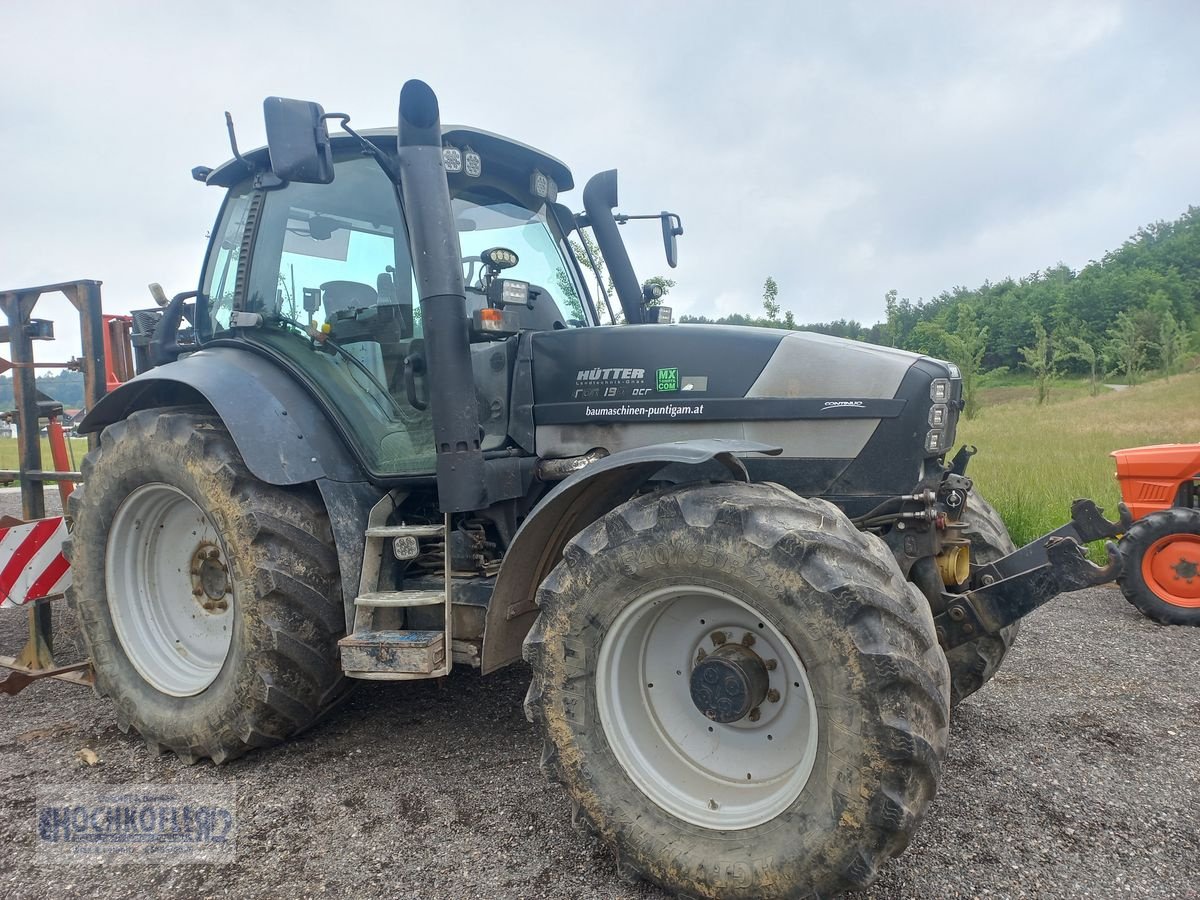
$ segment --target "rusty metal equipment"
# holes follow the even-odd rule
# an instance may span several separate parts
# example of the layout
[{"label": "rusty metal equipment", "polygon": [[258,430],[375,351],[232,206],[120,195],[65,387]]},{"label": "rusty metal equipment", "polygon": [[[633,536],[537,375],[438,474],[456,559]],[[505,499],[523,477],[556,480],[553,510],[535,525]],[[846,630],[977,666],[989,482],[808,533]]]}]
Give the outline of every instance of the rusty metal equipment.
[{"label": "rusty metal equipment", "polygon": [[[0,471],[0,481],[19,480],[24,520],[42,519],[46,514],[44,493],[47,483],[57,483],[63,507],[81,473],[70,469],[62,405],[39,394],[34,369],[55,367],[81,371],[84,377],[85,407],[91,409],[108,390],[132,376],[131,354],[128,350],[129,317],[102,315],[101,282],[88,279],[0,291],[0,304],[8,323],[0,328],[0,341],[9,344],[11,360],[6,360],[13,373],[14,407],[11,417],[17,427],[18,469]],[[0,655],[0,668],[11,670],[0,682],[0,692],[14,694],[34,681],[49,677],[84,685],[91,683],[89,661],[61,666],[54,661],[51,598],[32,601],[28,610],[29,627],[27,642],[15,657]],[[32,317],[39,298],[52,293],[64,294],[79,314],[82,355],[65,363],[37,362],[34,357],[34,341],[54,339],[53,322]],[[40,430],[45,419],[52,458],[52,469],[43,468]],[[97,435],[88,437],[89,449],[97,442]]]}]

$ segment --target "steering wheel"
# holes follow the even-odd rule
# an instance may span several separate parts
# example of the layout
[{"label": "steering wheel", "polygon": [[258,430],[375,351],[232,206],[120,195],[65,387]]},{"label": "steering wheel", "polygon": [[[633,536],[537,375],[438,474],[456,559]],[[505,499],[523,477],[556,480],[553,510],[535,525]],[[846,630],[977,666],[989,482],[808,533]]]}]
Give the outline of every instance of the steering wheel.
[{"label": "steering wheel", "polygon": [[467,273],[464,277],[464,283],[469,286],[474,279],[475,275],[476,265],[480,265],[480,278],[481,282],[483,272],[482,265],[483,261],[480,255],[462,256],[461,260],[462,264],[469,264],[469,268]]}]

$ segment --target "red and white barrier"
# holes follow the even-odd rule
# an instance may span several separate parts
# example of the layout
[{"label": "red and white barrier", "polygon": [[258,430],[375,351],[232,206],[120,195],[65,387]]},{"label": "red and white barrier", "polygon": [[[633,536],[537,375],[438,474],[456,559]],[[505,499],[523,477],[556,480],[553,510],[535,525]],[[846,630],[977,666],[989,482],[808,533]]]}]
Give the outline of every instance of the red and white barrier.
[{"label": "red and white barrier", "polygon": [[72,582],[69,564],[62,553],[62,546],[68,535],[64,517],[56,516],[13,525],[0,529],[0,608],[16,608],[36,600],[61,595]]}]

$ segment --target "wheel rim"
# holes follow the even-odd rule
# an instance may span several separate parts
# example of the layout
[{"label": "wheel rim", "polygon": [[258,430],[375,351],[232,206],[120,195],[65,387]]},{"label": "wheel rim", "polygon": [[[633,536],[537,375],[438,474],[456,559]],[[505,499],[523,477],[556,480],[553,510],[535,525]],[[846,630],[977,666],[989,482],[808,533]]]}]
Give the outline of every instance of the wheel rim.
[{"label": "wheel rim", "polygon": [[[667,812],[691,824],[719,830],[744,830],[772,820],[795,802],[807,782],[816,758],[817,724],[815,699],[802,661],[790,643],[748,604],[712,586],[677,585],[648,592],[629,604],[609,627],[597,658],[597,708],[609,744],[626,773],[650,800]],[[708,658],[718,646],[744,645],[764,663],[771,693],[748,715],[725,725],[706,716],[692,699],[691,676],[699,657]]]},{"label": "wheel rim", "polygon": [[139,487],[126,497],[117,511],[108,535],[105,568],[108,599],[115,630],[124,652],[139,674],[158,691],[176,697],[196,696],[214,682],[225,661],[232,641],[234,595],[226,553],[220,536],[208,515],[183,492],[167,484],[153,483]]},{"label": "wheel rim", "polygon": [[1200,608],[1200,535],[1184,534],[1172,534],[1164,537],[1155,542],[1142,557],[1142,578],[1157,597],[1170,604],[1187,608]]}]

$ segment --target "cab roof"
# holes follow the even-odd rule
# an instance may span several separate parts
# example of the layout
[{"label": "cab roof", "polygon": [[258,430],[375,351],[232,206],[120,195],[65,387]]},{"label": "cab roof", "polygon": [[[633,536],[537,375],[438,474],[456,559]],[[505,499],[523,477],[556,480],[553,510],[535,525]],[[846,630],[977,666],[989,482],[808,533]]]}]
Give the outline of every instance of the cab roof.
[{"label": "cab roof", "polygon": [[[449,125],[442,129],[443,143],[461,148],[469,146],[483,157],[485,168],[489,159],[497,160],[509,168],[519,162],[530,170],[536,168],[554,180],[560,192],[570,190],[574,185],[570,170],[563,162],[533,147],[488,131],[465,126]],[[214,169],[203,179],[208,186],[231,187],[253,174],[257,170],[270,171],[269,149],[263,146],[243,154],[243,159],[229,160]],[[380,128],[359,131],[362,136],[387,153],[395,153],[397,128]],[[359,147],[358,141],[347,133],[330,134],[334,154]]]}]

